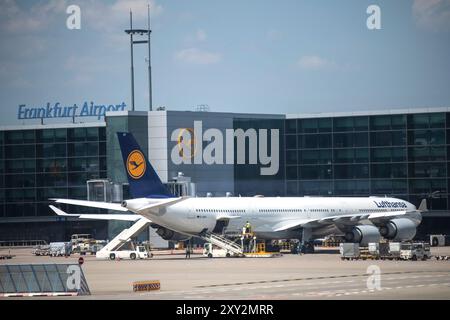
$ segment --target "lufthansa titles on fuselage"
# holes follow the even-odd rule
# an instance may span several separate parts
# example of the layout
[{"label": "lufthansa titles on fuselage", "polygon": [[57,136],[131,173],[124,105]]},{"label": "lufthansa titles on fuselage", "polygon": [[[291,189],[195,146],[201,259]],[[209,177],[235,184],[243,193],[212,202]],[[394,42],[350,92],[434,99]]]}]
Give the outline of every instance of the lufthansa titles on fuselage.
[{"label": "lufthansa titles on fuselage", "polygon": [[385,201],[374,201],[374,202],[378,208],[407,208],[407,205],[403,202],[399,201],[395,202],[393,201],[389,201],[383,200]]}]

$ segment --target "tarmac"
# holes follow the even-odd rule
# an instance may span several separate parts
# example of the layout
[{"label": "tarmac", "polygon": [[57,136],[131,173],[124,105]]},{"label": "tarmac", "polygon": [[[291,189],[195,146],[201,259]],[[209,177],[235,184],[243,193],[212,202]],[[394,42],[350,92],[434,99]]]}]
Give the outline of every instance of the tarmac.
[{"label": "tarmac", "polygon": [[[297,255],[285,254],[279,257],[267,258],[207,258],[198,253],[192,254],[190,259],[185,259],[184,252],[156,252],[153,258],[148,260],[130,260],[112,261],[95,259],[95,256],[84,256],[83,270],[91,292],[91,296],[75,297],[50,297],[46,299],[67,299],[176,300],[218,300],[340,299],[450,299],[450,261],[432,259],[425,261],[388,261],[374,260],[342,261],[337,248],[320,249],[314,254]],[[57,263],[78,263],[79,255],[73,255],[67,258],[38,257],[31,255],[31,249],[17,249],[10,252],[16,256],[10,260],[0,260],[0,264]],[[161,290],[147,292],[133,292],[133,281],[160,280]],[[432,248],[432,255],[450,255],[450,247]],[[0,253],[8,253],[3,249]]]}]

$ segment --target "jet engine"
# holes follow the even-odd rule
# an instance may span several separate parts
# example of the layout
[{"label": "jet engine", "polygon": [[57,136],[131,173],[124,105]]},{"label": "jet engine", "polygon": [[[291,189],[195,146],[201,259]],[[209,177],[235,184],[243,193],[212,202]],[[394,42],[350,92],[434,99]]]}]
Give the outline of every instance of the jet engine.
[{"label": "jet engine", "polygon": [[149,199],[143,198],[137,198],[139,199],[134,199],[126,200],[122,201],[121,206],[130,210],[131,211],[135,211],[135,212],[144,207],[150,204],[150,203]]},{"label": "jet engine", "polygon": [[379,242],[379,241],[381,237],[380,233],[377,227],[370,225],[359,225],[354,227],[350,230],[351,231],[345,233],[345,237],[346,241],[350,242],[359,243],[363,245],[367,245],[370,242]]},{"label": "jet engine", "polygon": [[159,226],[157,230],[156,229],[156,233],[160,236],[165,240],[174,241],[184,241],[189,239],[191,237],[166,228],[164,227]]},{"label": "jet engine", "polygon": [[412,240],[416,233],[417,228],[415,223],[411,219],[403,218],[400,218],[391,220],[387,223],[379,228],[380,234],[385,238],[391,240],[399,241],[404,240]]}]

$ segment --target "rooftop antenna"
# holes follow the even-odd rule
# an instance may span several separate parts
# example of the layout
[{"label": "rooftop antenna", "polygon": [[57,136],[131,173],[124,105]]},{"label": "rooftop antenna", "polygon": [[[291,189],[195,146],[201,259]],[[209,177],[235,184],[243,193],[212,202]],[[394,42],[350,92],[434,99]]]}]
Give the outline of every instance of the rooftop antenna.
[{"label": "rooftop antenna", "polygon": [[[133,46],[136,44],[148,44],[148,55],[149,53],[148,62],[149,90],[149,110],[152,111],[152,90],[151,67],[151,49],[150,40],[151,36],[150,21],[150,5],[148,5],[148,29],[133,29],[132,16],[132,12],[130,8],[130,29],[124,31],[130,35],[131,59],[131,93],[132,111],[135,111],[134,85],[134,61]],[[140,40],[134,41],[134,35],[138,35],[142,37],[142,36],[147,35],[147,40]]]},{"label": "rooftop antenna", "polygon": [[133,36],[134,32],[133,31],[132,16],[132,12],[130,8],[130,28],[129,32],[130,36],[131,58],[131,93],[132,111],[135,111],[135,107],[134,90],[134,63],[133,44],[134,46]]},{"label": "rooftop antenna", "polygon": [[150,4],[148,4],[148,66],[149,86],[149,110],[152,111],[152,81],[151,62],[151,31],[150,12]]}]

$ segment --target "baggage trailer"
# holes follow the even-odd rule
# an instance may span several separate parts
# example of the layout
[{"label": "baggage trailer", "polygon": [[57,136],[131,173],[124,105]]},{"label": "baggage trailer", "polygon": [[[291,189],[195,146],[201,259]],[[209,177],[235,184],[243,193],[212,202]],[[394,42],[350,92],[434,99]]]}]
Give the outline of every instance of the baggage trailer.
[{"label": "baggage trailer", "polygon": [[66,256],[70,256],[72,247],[70,242],[51,242],[49,246],[49,251],[48,255],[53,257]]},{"label": "baggage trailer", "polygon": [[354,260],[359,259],[360,256],[359,243],[340,243],[340,248],[341,260]]},{"label": "baggage trailer", "polygon": [[340,243],[340,248],[341,260],[359,260],[376,259],[376,255],[372,254],[370,250],[374,248],[370,248],[367,246],[360,246],[359,243]]},{"label": "baggage trailer", "polygon": [[32,251],[32,255],[33,254],[37,256],[48,256],[50,253],[50,246],[48,245],[39,245]]},{"label": "baggage trailer", "polygon": [[400,254],[401,246],[401,242],[389,242],[388,247],[388,251],[386,255],[382,256],[382,258],[384,257],[385,259],[394,260],[400,260]]},{"label": "baggage trailer", "polygon": [[400,243],[398,242],[381,242],[377,243],[369,243],[369,254],[371,255],[371,259],[392,260],[399,260],[400,258]]},{"label": "baggage trailer", "polygon": [[341,260],[365,260],[369,259],[394,260],[426,260],[431,258],[430,245],[424,242],[381,242],[379,243],[369,243],[367,247],[360,247],[358,243],[341,243],[340,248]]}]

